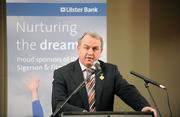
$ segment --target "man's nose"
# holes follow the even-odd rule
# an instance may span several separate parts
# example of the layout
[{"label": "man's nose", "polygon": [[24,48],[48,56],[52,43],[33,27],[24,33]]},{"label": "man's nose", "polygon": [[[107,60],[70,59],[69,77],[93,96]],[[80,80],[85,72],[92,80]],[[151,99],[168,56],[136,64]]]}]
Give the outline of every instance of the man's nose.
[{"label": "man's nose", "polygon": [[88,51],[88,54],[93,54],[93,52],[94,52],[92,48],[91,47]]}]

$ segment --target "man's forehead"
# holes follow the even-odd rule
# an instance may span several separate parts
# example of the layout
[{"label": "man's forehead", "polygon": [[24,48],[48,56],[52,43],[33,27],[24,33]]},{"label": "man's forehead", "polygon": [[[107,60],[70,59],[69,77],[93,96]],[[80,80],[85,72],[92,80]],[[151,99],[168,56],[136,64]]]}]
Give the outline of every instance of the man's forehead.
[{"label": "man's forehead", "polygon": [[91,37],[92,38],[83,38],[81,41],[81,43],[91,43],[89,42],[94,43],[101,43],[101,41],[99,39]]},{"label": "man's forehead", "polygon": [[101,41],[99,39],[92,37],[89,35],[85,35],[82,39],[80,45],[84,46],[95,47],[100,47],[101,45]]}]

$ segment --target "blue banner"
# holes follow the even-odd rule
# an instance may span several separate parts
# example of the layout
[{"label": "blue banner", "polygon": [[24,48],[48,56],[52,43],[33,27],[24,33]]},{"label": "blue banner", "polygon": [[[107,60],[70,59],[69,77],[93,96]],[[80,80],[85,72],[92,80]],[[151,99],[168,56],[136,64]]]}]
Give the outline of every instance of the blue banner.
[{"label": "blue banner", "polygon": [[7,16],[106,16],[106,4],[104,3],[7,3]]}]

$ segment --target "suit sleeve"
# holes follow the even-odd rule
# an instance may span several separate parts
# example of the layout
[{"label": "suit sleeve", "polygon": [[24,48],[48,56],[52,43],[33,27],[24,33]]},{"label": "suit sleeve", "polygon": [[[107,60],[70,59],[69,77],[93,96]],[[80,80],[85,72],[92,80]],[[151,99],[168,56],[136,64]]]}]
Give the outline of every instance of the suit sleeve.
[{"label": "suit sleeve", "polygon": [[122,78],[121,74],[119,72],[117,67],[116,66],[114,71],[115,75],[115,89],[116,95],[117,95],[127,104],[135,110],[137,111],[141,111],[142,108],[146,106],[150,106],[146,99],[144,98],[136,88],[134,85],[129,84],[126,80]]},{"label": "suit sleeve", "polygon": [[[52,109],[53,113],[56,109],[57,108],[61,107],[60,106],[68,96],[67,93],[67,85],[65,79],[63,75],[64,74],[60,72],[62,71],[55,70],[54,74],[53,78],[54,76],[52,91]],[[64,106],[63,105],[62,111],[83,111],[83,109],[76,106],[72,105],[67,102]]]}]

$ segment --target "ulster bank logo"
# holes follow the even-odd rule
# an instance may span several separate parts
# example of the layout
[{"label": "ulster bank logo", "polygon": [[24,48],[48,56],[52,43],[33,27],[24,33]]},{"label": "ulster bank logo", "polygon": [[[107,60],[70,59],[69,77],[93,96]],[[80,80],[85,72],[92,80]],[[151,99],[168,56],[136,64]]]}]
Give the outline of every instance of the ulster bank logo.
[{"label": "ulster bank logo", "polygon": [[97,13],[98,12],[98,8],[96,7],[60,7],[60,13]]}]

